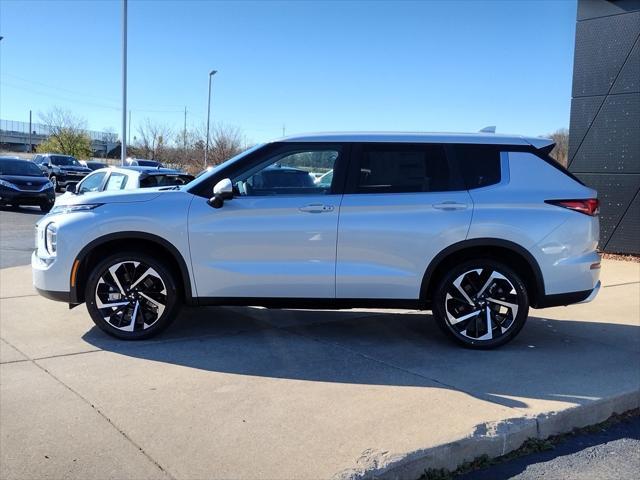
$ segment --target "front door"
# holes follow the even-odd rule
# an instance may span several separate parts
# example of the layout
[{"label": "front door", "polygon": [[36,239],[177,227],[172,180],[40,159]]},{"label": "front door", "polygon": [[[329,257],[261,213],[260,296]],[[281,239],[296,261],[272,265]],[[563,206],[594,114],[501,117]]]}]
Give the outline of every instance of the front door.
[{"label": "front door", "polygon": [[235,194],[233,199],[225,201],[221,208],[212,208],[203,197],[194,197],[189,214],[189,236],[193,269],[198,297],[295,298],[335,298],[335,271],[338,216],[342,195],[335,186],[339,178],[333,175],[333,182],[320,181],[320,177],[331,171],[344,158],[344,148],[339,145],[311,145],[282,143],[282,148],[238,172],[231,178]]}]

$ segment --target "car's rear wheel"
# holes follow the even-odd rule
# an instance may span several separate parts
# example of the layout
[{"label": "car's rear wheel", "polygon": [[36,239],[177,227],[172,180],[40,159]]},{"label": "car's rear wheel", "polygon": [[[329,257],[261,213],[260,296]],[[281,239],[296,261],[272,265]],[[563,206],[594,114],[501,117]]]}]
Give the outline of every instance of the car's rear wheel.
[{"label": "car's rear wheel", "polygon": [[140,252],[125,252],[110,256],[98,264],[89,275],[85,291],[87,308],[95,324],[106,333],[121,339],[132,340],[148,338],[165,329],[174,319],[179,309],[179,297],[173,273],[162,263]]},{"label": "car's rear wheel", "polygon": [[433,313],[439,326],[453,339],[466,347],[480,349],[492,348],[505,344],[514,338],[523,327],[528,315],[529,301],[526,286],[520,277],[511,269],[498,261],[488,260],[468,261],[450,270],[441,280],[433,297]]}]

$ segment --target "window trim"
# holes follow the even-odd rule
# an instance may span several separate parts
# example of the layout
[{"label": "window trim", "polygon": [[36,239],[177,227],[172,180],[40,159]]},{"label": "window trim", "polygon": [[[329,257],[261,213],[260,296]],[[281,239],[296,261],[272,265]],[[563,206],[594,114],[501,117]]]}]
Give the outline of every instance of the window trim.
[{"label": "window trim", "polygon": [[[225,178],[232,179],[241,175],[245,172],[267,161],[267,157],[270,157],[291,151],[328,149],[332,147],[341,147],[342,153],[334,163],[334,179],[331,190],[325,195],[343,195],[345,187],[348,167],[350,163],[352,146],[350,142],[273,142],[263,146],[242,159],[236,164],[232,164],[213,175],[204,182],[200,183],[188,190],[192,194],[209,199],[212,195],[212,190],[216,183]],[[309,197],[309,194],[285,194],[281,195],[274,195],[273,198],[292,197]],[[254,198],[270,198],[270,196],[251,197]],[[251,198],[239,196],[238,198]]]}]

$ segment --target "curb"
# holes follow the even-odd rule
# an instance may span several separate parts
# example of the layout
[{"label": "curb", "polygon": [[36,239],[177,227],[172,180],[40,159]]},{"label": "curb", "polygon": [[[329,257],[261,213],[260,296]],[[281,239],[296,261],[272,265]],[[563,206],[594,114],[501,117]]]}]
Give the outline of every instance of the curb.
[{"label": "curb", "polygon": [[518,448],[529,438],[545,439],[553,435],[567,433],[576,428],[581,428],[605,421],[615,413],[619,414],[640,407],[640,389],[585,404],[557,411],[540,414],[534,417],[519,417],[477,425],[472,434],[457,441],[407,453],[394,454],[390,452],[370,450],[365,451],[357,461],[357,466],[335,474],[333,480],[387,479],[392,480],[416,480],[429,468],[453,470],[463,463],[484,455],[494,458],[504,455]]}]

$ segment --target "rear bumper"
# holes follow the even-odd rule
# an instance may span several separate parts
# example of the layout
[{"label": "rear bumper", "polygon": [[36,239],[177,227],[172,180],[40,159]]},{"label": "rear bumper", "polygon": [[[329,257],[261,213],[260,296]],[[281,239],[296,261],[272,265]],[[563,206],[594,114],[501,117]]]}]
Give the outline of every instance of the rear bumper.
[{"label": "rear bumper", "polygon": [[601,286],[601,282],[598,280],[595,287],[591,290],[580,291],[549,295],[546,295],[539,299],[532,307],[537,309],[568,305],[580,303],[587,303],[593,300],[597,295]]}]

